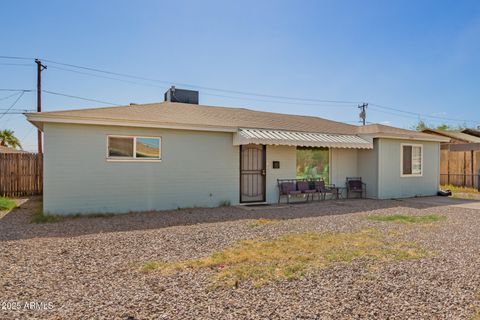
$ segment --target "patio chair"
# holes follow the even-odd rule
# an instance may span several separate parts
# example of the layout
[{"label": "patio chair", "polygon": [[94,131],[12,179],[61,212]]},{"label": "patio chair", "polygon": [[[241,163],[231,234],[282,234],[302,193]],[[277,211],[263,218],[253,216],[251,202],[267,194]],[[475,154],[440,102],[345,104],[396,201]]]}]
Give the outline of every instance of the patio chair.
[{"label": "patio chair", "polygon": [[308,181],[297,181],[297,188],[302,194],[306,194],[307,196],[307,201],[309,200],[310,196],[311,194],[312,196],[312,201],[314,194],[318,191],[315,189],[311,189],[310,185]]},{"label": "patio chair", "polygon": [[335,185],[333,184],[329,185],[325,184],[325,182],[322,178],[321,180],[317,180],[314,182],[315,188],[315,189],[319,195],[319,201],[320,199],[325,200],[326,198],[326,193],[331,194],[332,199],[335,195]]},{"label": "patio chair", "polygon": [[362,182],[362,178],[360,177],[347,177],[346,180],[347,200],[350,196],[350,194],[360,194],[360,198],[366,198],[366,184]]},{"label": "patio chair", "polygon": [[295,195],[301,194],[301,191],[300,191],[296,189],[296,185],[294,181],[286,181],[282,182],[278,179],[279,193],[278,203],[280,203],[281,197],[282,196],[286,196],[287,198],[287,203],[289,203],[290,197],[290,196]]}]

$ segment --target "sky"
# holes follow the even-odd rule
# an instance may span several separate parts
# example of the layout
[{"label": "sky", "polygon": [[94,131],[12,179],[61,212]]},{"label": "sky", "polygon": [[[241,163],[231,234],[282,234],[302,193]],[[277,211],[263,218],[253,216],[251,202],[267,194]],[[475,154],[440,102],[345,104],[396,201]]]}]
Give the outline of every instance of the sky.
[{"label": "sky", "polygon": [[[480,118],[477,103],[480,99],[480,1],[474,1],[240,1],[113,1],[15,1],[5,0],[0,3],[0,56],[23,57],[28,59],[0,59],[0,89],[18,89],[31,90],[36,88],[36,66],[31,58],[40,58],[48,68],[42,72],[42,90],[96,100],[88,101],[44,92],[42,96],[42,111],[51,111],[137,103],[160,102],[169,85],[200,90],[200,104],[248,108],[265,111],[310,115],[359,125],[358,103],[368,102],[367,121],[411,129],[420,119],[431,125],[441,124],[479,126]],[[36,110],[36,92],[0,91],[0,129],[13,129],[26,150],[36,150],[36,129],[26,121],[20,110]],[[59,63],[92,68],[137,76],[132,78],[66,66]]]}]

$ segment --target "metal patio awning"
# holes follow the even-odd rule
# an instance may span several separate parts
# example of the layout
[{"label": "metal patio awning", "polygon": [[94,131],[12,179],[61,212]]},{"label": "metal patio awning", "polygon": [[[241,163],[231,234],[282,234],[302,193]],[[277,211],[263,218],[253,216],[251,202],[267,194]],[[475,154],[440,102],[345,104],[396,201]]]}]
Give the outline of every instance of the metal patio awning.
[{"label": "metal patio awning", "polygon": [[350,135],[318,133],[300,132],[263,129],[249,129],[243,128],[238,130],[238,132],[234,134],[233,143],[235,145],[255,144],[276,145],[301,146],[310,147],[348,148],[373,149],[373,143],[371,138],[356,136],[358,135]]}]

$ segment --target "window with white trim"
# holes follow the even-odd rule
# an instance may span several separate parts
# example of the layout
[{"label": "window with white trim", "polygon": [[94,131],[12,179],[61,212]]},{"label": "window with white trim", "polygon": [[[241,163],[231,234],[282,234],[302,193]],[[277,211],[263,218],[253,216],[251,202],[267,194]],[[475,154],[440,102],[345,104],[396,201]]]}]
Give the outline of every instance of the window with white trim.
[{"label": "window with white trim", "polygon": [[151,137],[129,136],[108,136],[107,149],[107,159],[130,160],[161,160],[161,137]]},{"label": "window with white trim", "polygon": [[402,151],[402,155],[401,164],[402,162],[401,175],[404,176],[422,176],[423,170],[423,145],[407,144],[401,144]]}]

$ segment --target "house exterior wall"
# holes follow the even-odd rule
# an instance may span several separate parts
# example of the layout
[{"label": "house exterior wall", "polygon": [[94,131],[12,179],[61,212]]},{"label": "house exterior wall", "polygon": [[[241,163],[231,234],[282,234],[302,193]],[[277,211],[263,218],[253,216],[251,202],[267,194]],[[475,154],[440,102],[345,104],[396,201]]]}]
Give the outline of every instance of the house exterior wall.
[{"label": "house exterior wall", "polygon": [[346,177],[354,177],[358,176],[357,160],[358,156],[358,149],[345,149],[331,148],[330,151],[330,183],[338,187],[345,187]]},{"label": "house exterior wall", "polygon": [[[132,211],[166,210],[189,207],[214,207],[226,202],[235,205],[239,203],[240,191],[240,163],[239,146],[233,146],[233,133],[107,126],[44,123],[45,138],[44,173],[44,213],[52,214],[122,213]],[[436,142],[414,142],[423,145],[423,177],[400,177],[400,144],[413,142],[409,140],[374,139],[374,150],[340,149],[330,149],[330,182],[343,188],[346,176],[361,176],[366,183],[369,197],[382,199],[434,195],[438,189],[439,181],[440,144]],[[107,135],[158,136],[162,138],[162,160],[158,162],[127,161],[113,162],[106,159]],[[296,146],[272,146],[266,147],[266,202],[275,203],[278,199],[277,179],[290,179],[296,177]],[[272,161],[280,161],[280,169],[273,169]]]},{"label": "house exterior wall", "polygon": [[[440,143],[436,142],[387,139],[378,139],[377,145],[378,159],[378,198],[382,199],[395,198],[403,198],[419,196],[428,196],[437,194],[439,183],[440,157]],[[412,144],[419,144],[423,145],[423,175],[419,177],[402,177],[400,172],[401,148],[401,143]]]},{"label": "house exterior wall", "polygon": [[364,149],[358,151],[358,174],[362,179],[365,184],[366,182],[367,198],[378,198],[378,143],[379,145],[378,139],[374,139],[373,144],[374,144],[374,148],[370,150]]},{"label": "house exterior wall", "polygon": [[[296,147],[292,146],[275,146],[267,145],[266,162],[266,169],[267,173],[266,178],[266,201],[269,203],[274,203],[278,201],[278,188],[277,179],[296,179]],[[280,161],[280,169],[272,169],[272,161]]]},{"label": "house exterior wall", "polygon": [[[45,123],[44,194],[44,211],[48,214],[105,213],[109,212],[118,213],[133,211],[161,210],[195,206],[210,207],[218,206],[222,201],[228,201],[235,206],[239,200],[239,148],[232,145],[232,133],[189,131],[123,127],[83,125],[70,125]],[[107,135],[137,135],[162,137],[162,162],[111,162],[106,160]]]}]

